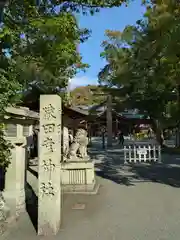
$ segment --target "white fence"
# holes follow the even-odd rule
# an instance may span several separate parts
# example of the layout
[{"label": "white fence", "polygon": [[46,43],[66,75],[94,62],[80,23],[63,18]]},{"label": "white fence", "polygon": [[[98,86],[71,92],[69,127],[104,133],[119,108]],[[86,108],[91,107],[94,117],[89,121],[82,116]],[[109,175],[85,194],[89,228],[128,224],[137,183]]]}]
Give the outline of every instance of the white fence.
[{"label": "white fence", "polygon": [[139,145],[141,146],[135,145],[131,145],[127,146],[124,146],[124,163],[149,162],[161,162],[161,147],[157,145]]}]

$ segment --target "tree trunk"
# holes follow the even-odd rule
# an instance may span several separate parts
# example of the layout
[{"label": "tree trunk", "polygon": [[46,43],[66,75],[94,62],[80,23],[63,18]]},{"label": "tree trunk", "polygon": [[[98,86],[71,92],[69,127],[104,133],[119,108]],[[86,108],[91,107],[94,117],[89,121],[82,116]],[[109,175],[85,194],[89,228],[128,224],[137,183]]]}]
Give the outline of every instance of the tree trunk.
[{"label": "tree trunk", "polygon": [[163,146],[164,144],[164,137],[162,127],[161,129],[161,125],[159,121],[160,120],[154,119],[153,120],[153,126],[156,137],[157,142],[161,145],[159,146]]},{"label": "tree trunk", "polygon": [[106,116],[107,114],[106,118],[107,124],[106,122],[107,126],[107,146],[110,147],[112,146],[112,97],[113,96],[109,95],[107,101],[107,105]]}]

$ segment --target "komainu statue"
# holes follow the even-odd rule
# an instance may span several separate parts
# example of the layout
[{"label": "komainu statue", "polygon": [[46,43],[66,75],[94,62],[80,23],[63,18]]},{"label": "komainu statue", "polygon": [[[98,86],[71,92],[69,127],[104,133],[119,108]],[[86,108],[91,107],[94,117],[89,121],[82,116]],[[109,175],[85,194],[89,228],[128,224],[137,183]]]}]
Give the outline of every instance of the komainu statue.
[{"label": "komainu statue", "polygon": [[73,140],[72,144],[70,146],[69,152],[68,156],[69,160],[80,160],[78,161],[84,160],[88,160],[89,158],[87,152],[88,139],[87,135],[87,131],[85,129],[81,128],[79,128],[76,133]]},{"label": "komainu statue", "polygon": [[3,196],[1,190],[0,193],[0,221],[5,221],[8,216],[9,212],[9,209],[6,204]]}]

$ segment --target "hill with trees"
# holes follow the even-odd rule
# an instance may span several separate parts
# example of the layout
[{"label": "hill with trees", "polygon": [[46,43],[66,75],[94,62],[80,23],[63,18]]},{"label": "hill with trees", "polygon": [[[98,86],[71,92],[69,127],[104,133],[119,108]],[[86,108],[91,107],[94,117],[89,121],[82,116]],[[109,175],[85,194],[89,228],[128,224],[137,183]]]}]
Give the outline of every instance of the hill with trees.
[{"label": "hill with trees", "polygon": [[86,86],[83,86],[75,88],[72,92],[71,90],[71,102],[73,106],[81,105],[88,106],[94,105],[102,103],[105,99],[106,97],[102,95],[103,93],[103,91],[101,87],[94,85],[90,85]]}]

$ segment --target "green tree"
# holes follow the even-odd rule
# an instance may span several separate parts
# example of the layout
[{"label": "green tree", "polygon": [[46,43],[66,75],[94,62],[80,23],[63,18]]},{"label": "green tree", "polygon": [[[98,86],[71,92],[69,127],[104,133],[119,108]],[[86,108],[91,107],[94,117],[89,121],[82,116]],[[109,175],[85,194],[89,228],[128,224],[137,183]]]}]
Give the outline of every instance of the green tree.
[{"label": "green tree", "polygon": [[[77,46],[80,42],[84,42],[88,37],[90,32],[86,29],[80,29],[74,14],[81,12],[86,15],[89,11],[91,15],[102,7],[107,7],[120,6],[123,1],[111,0],[93,0],[83,1],[77,0],[76,2],[48,0],[35,1],[33,0],[15,0],[5,1],[0,6],[1,25],[0,26],[0,95],[1,99],[0,106],[0,114],[2,117],[8,104],[14,104],[19,101],[22,96],[18,93],[28,88],[30,84],[35,83],[45,93],[54,92],[55,88],[63,89],[67,86],[68,80],[74,76],[79,69],[85,69],[88,65],[82,63],[80,54],[77,50]],[[5,163],[7,154],[2,152],[0,159],[1,164]],[[1,130],[0,144],[2,149],[4,149],[3,132]],[[7,52],[11,56],[7,58]]]},{"label": "green tree", "polygon": [[90,85],[86,86],[78,87],[71,91],[71,99],[72,105],[76,106],[79,105],[83,105],[88,106],[97,105],[104,101],[105,99],[106,98],[102,95],[100,94],[103,94],[103,91],[101,87],[93,85]]},{"label": "green tree", "polygon": [[180,4],[178,1],[172,1],[166,0],[164,1],[154,1],[154,4],[148,5],[147,3],[147,9],[143,19],[138,21],[135,26],[127,26],[122,33],[111,31],[107,31],[108,40],[103,43],[104,49],[102,56],[105,57],[108,63],[100,73],[99,78],[101,82],[104,81],[110,86],[115,86],[120,90],[112,93],[126,97],[124,103],[126,107],[137,108],[151,117],[154,121],[154,126],[156,130],[158,139],[161,143],[161,137],[162,127],[169,122],[177,122],[177,108],[179,104],[176,104],[179,93],[179,48],[180,38],[179,40],[180,22],[179,14]]}]

